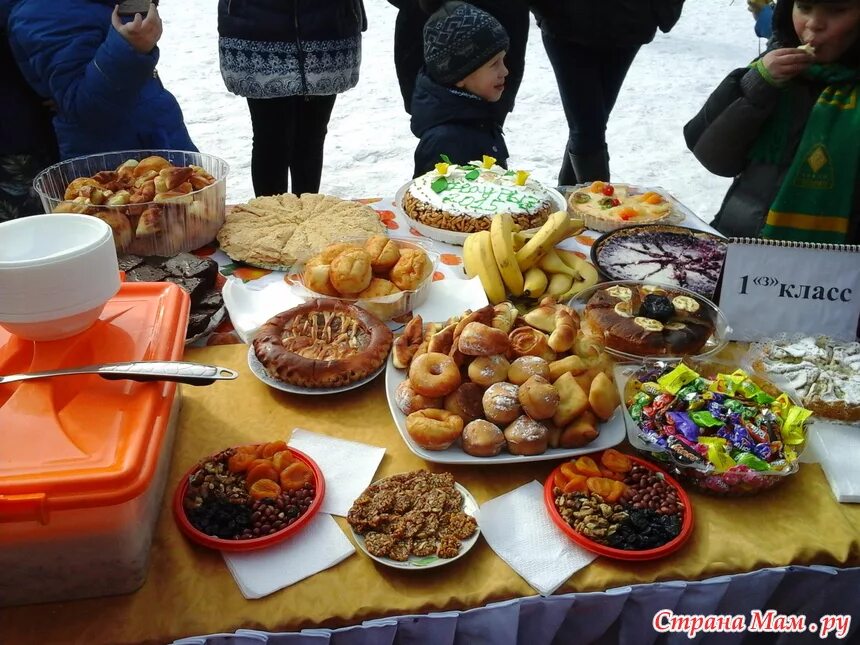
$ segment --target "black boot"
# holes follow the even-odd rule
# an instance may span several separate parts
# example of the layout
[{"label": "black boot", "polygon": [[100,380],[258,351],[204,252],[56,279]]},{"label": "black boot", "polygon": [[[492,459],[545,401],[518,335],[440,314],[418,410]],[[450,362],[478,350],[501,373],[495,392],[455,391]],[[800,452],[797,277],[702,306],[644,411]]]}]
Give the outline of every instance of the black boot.
[{"label": "black boot", "polygon": [[602,149],[592,153],[576,155],[570,154],[570,161],[575,174],[580,183],[588,183],[599,180],[607,182],[610,181],[609,162],[608,151],[606,147]]},{"label": "black boot", "polygon": [[558,178],[558,186],[572,186],[579,183],[571,161],[572,156],[567,145],[563,155],[563,163]]}]

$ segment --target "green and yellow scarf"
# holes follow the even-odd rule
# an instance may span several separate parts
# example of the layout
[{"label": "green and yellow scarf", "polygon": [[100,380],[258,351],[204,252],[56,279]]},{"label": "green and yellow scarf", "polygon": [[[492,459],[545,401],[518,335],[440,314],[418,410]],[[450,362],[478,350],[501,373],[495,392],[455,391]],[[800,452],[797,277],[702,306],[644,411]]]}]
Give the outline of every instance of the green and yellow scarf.
[{"label": "green and yellow scarf", "polygon": [[[814,64],[803,75],[827,83],[812,109],[793,160],[770,208],[761,234],[762,238],[822,243],[845,243],[849,226],[860,165],[860,106],[857,101],[860,76],[858,70],[835,64]],[[784,156],[797,96],[789,85],[783,88],[775,114],[765,125],[750,154],[752,160],[777,164]]]}]

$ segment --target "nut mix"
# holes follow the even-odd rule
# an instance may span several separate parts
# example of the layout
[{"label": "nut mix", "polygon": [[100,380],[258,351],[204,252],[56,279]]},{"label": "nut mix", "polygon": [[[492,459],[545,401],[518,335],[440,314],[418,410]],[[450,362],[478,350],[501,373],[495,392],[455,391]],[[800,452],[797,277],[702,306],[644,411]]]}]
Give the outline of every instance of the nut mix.
[{"label": "nut mix", "polygon": [[673,487],[658,473],[636,464],[625,455],[613,449],[608,449],[601,454],[599,463],[587,455],[561,465],[553,477],[553,494],[555,508],[565,522],[577,532],[598,543],[622,550],[639,550],[656,548],[671,541],[680,534],[684,507]]},{"label": "nut mix", "polygon": [[204,461],[189,475],[183,506],[189,522],[198,530],[206,534],[223,539],[236,540],[257,538],[275,533],[291,525],[307,512],[316,495],[314,474],[309,466],[295,458],[282,440],[264,444],[243,446],[223,451]]}]

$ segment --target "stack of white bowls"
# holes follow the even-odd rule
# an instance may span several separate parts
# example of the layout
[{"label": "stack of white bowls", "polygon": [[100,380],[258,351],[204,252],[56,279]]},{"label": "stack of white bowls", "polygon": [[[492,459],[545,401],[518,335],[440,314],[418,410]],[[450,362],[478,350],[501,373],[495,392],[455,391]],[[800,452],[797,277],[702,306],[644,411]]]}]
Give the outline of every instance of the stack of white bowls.
[{"label": "stack of white bowls", "polygon": [[118,292],[120,283],[116,252],[111,227],[96,217],[73,214],[37,215],[0,223],[0,325],[15,335],[28,340],[43,341],[63,339],[84,331],[95,323],[108,300]]}]

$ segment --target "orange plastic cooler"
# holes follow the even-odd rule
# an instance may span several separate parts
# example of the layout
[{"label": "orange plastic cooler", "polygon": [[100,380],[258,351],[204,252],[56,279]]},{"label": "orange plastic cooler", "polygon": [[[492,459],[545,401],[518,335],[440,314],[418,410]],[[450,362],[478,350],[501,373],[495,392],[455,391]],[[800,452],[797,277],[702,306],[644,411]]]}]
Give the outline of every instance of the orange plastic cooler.
[{"label": "orange plastic cooler", "polygon": [[[179,401],[175,383],[156,382],[108,381],[94,375],[81,375],[0,385],[0,606],[124,593],[138,589],[145,581],[152,535],[164,490],[173,442],[173,429]],[[167,283],[124,283],[91,329],[63,341],[36,343],[15,337],[0,328],[0,375],[103,363],[142,360],[176,360],[182,357],[190,299],[178,286]]]}]

